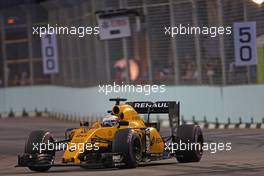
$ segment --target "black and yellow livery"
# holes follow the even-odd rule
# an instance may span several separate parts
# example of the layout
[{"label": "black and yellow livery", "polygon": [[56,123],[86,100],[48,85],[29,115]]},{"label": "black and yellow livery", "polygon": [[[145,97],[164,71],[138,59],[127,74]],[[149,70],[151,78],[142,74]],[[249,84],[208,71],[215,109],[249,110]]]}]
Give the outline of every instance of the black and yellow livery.
[{"label": "black and yellow livery", "polygon": [[[26,142],[25,151],[23,155],[18,156],[18,167],[27,167],[32,170],[37,171],[47,171],[53,166],[69,166],[92,167],[97,166],[104,167],[135,168],[139,163],[176,157],[179,162],[196,162],[200,161],[202,154],[202,149],[195,149],[183,151],[178,150],[174,152],[167,150],[169,145],[167,143],[178,143],[180,142],[203,144],[203,136],[200,127],[195,125],[179,125],[179,103],[174,101],[146,102],[131,102],[119,103],[122,101],[126,101],[126,99],[118,98],[116,99],[110,99],[110,101],[116,101],[115,105],[109,113],[119,118],[119,125],[114,127],[104,127],[101,122],[96,122],[90,126],[87,122],[81,122],[79,128],[67,129],[65,133],[65,139],[60,141],[55,141],[50,132],[40,130],[31,132]],[[155,113],[165,113],[169,115],[170,131],[170,135],[166,136],[162,136],[159,131],[159,123],[150,123],[150,114]],[[54,146],[64,146],[59,148],[59,150],[65,150],[60,163],[55,163],[55,154],[58,148],[54,148]],[[49,146],[44,150],[33,150],[34,144],[43,143],[49,145],[53,145],[52,150],[48,150]],[[145,121],[141,118],[140,114],[147,114],[147,120]],[[85,144],[85,146],[80,144]]]}]

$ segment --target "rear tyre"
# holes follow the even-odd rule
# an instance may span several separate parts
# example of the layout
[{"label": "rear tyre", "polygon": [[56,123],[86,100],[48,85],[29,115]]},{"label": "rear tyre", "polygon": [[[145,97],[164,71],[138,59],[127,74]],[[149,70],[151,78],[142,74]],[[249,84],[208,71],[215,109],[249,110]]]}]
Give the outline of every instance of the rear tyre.
[{"label": "rear tyre", "polygon": [[138,134],[132,129],[122,129],[117,132],[113,141],[113,145],[112,146],[113,152],[118,153],[122,153],[124,157],[123,161],[125,162],[125,166],[121,166],[118,168],[133,168],[137,167],[139,163],[142,159],[142,145],[141,140]]},{"label": "rear tyre", "polygon": [[[177,131],[177,136],[176,141],[178,144],[178,149],[176,153],[176,158],[179,163],[198,162],[200,161],[202,157],[203,151],[202,146],[203,148],[203,136],[202,131],[200,127],[196,125],[186,124],[184,124],[180,126]],[[182,146],[186,145],[185,150],[182,150],[185,148],[181,148],[181,144]],[[187,147],[188,145],[189,147],[189,148]]]},{"label": "rear tyre", "polygon": [[[47,144],[49,140],[50,143],[54,142],[53,136],[52,136],[50,132],[45,131],[41,130],[36,130],[38,131],[32,131],[29,136],[25,144],[25,153],[27,154],[36,155],[38,156],[38,160],[37,163],[33,163],[32,166],[28,166],[29,169],[34,171],[43,172],[47,171],[51,168],[50,164],[55,155],[55,152],[46,150],[44,151],[40,151],[40,149],[39,145],[43,143]],[[46,166],[34,166],[34,164],[38,164],[40,165],[42,164]],[[35,148],[33,144],[38,144],[38,149]],[[45,155],[46,153],[46,156],[50,156],[49,157],[45,157]],[[44,154],[43,155],[43,156],[40,155]]]}]

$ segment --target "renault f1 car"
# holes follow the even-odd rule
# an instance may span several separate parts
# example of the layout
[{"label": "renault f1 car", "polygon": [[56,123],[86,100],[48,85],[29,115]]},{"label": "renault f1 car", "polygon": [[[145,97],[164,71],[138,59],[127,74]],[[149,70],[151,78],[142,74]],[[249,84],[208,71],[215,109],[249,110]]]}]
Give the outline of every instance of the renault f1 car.
[{"label": "renault f1 car", "polygon": [[[103,122],[98,121],[91,125],[87,122],[81,122],[79,128],[75,128],[67,129],[65,133],[65,139],[61,140],[55,140],[52,134],[47,131],[39,130],[31,132],[25,144],[25,153],[18,156],[18,163],[17,167],[28,167],[30,170],[42,172],[49,170],[52,166],[69,166],[92,167],[96,166],[103,167],[133,168],[142,163],[171,158],[174,157],[181,163],[192,162],[199,162],[203,154],[202,147],[181,150],[180,147],[175,148],[175,144],[184,143],[189,144],[190,143],[203,145],[203,135],[199,126],[191,124],[184,124],[180,125],[179,114],[180,102],[172,101],[148,102],[127,102],[123,103],[126,99],[118,98],[109,100],[116,102],[111,111],[107,112],[112,116],[116,116],[118,120],[115,126],[108,125],[104,127]],[[162,136],[159,131],[158,123],[150,122],[150,114],[168,114],[171,135]],[[60,163],[55,163],[55,153],[62,149],[64,152]],[[147,114],[145,122],[141,117],[140,114]]]}]

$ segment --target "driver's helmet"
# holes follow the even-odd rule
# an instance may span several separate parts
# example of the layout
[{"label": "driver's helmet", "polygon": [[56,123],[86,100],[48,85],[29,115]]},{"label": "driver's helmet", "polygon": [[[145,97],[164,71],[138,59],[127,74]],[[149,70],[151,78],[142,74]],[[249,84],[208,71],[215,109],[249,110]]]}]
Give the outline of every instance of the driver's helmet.
[{"label": "driver's helmet", "polygon": [[111,115],[107,115],[103,118],[102,122],[102,126],[105,127],[118,127],[119,125],[119,120],[117,116]]}]

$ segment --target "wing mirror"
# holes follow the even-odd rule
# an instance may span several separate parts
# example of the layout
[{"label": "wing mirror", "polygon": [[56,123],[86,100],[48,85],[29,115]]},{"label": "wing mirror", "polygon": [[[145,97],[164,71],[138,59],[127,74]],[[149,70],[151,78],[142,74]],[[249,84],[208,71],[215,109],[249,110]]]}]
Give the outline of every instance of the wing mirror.
[{"label": "wing mirror", "polygon": [[120,121],[119,124],[121,126],[128,126],[129,124],[129,122],[127,121]]}]

